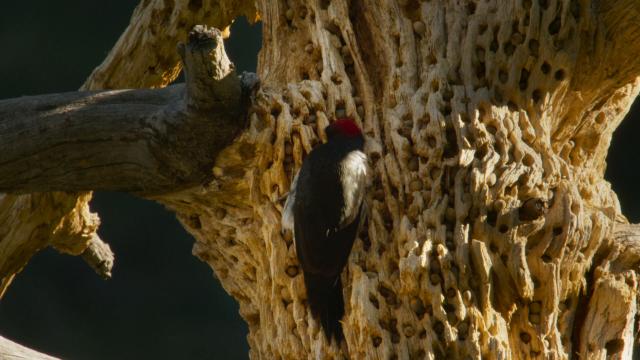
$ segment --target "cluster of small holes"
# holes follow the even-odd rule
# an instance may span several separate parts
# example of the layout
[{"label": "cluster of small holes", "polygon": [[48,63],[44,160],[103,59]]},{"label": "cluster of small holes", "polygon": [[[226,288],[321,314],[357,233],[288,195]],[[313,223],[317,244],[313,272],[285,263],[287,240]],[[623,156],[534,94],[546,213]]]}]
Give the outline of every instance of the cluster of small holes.
[{"label": "cluster of small holes", "polygon": [[[440,49],[429,49],[419,66],[444,67],[442,59],[449,61],[452,68],[445,78],[420,76],[416,103],[430,111],[423,113],[404,108],[402,81],[394,77],[388,82],[394,92],[379,103],[397,111],[393,131],[401,140],[395,144],[406,179],[384,179],[374,176],[371,197],[386,232],[370,241],[368,231],[363,231],[359,236],[366,252],[378,255],[383,261],[373,266],[366,260],[358,261],[363,269],[386,277],[368,297],[369,304],[380,311],[379,331],[370,334],[373,347],[399,344],[403,338],[430,339],[435,354],[444,357],[452,354],[449,335],[451,328],[457,341],[466,341],[473,331],[474,320],[459,315],[461,306],[473,304],[478,294],[478,279],[464,280],[458,263],[455,254],[464,244],[460,242],[460,229],[464,226],[481,224],[492,228],[493,243],[488,243],[491,254],[506,264],[511,260],[504,240],[518,223],[535,221],[538,217],[527,215],[516,222],[504,208],[491,205],[486,213],[482,214],[484,207],[467,209],[459,203],[468,203],[473,194],[468,164],[460,165],[458,160],[466,149],[474,149],[475,165],[487,162],[490,155],[497,153],[510,163],[500,163],[482,184],[491,191],[501,183],[502,168],[515,161],[532,168],[539,159],[529,153],[522,155],[504,145],[509,143],[503,125],[491,118],[491,110],[469,103],[470,91],[486,91],[513,113],[525,108],[528,100],[537,105],[542,104],[548,90],[559,82],[566,80],[565,67],[558,65],[545,46],[545,36],[562,34],[563,21],[559,16],[549,23],[544,34],[530,34],[528,28],[531,16],[527,13],[502,28],[494,23],[480,21],[477,32],[484,39],[470,48],[475,49],[468,72],[474,78],[472,89],[461,88],[464,69]],[[422,248],[401,253],[391,241],[382,242],[379,238],[392,236],[398,227],[396,209],[385,204],[392,202],[399,207],[406,206],[411,226],[417,226],[428,217],[437,212],[439,217],[428,220],[427,226],[432,247],[428,254],[426,273],[420,278],[430,290],[426,292],[417,288],[406,304],[394,281],[397,277],[399,253],[422,257]],[[356,85],[353,47],[343,38],[344,26],[330,20],[331,0],[320,0],[318,14],[333,51],[342,59],[346,75],[341,70],[323,75],[322,52],[329,50],[320,48],[315,38],[304,45],[304,52],[314,60],[315,67],[299,69],[300,80],[329,80],[331,86]],[[271,115],[276,119],[284,110],[307,126],[317,127],[318,117],[365,116],[362,101],[354,89],[355,114],[353,106],[335,98],[335,109],[303,109],[289,101],[287,110],[275,105]],[[293,136],[284,141],[284,166],[290,179],[292,169],[299,165],[294,156],[300,147],[300,139]],[[416,41],[430,41],[424,20],[413,14],[410,21]],[[300,27],[300,19],[311,20],[310,14],[298,15],[297,7],[293,6],[284,13],[288,25]],[[487,5],[468,0],[465,10],[470,17],[486,17]],[[420,322],[402,322],[395,311],[406,305]],[[401,71],[410,61],[399,52],[392,61],[394,70]],[[389,159],[372,153],[371,163],[375,169],[387,166]],[[530,304],[528,320],[533,324],[539,323],[540,312],[536,313],[535,302]],[[527,65],[512,60],[524,53],[533,58]],[[519,335],[524,344],[533,342],[531,333],[522,330]],[[298,269],[290,264],[284,271],[291,278],[298,277]],[[421,2],[411,0],[400,0],[403,11]],[[392,34],[391,40],[396,48],[404,46],[399,34]],[[572,1],[571,15],[578,18],[580,11],[578,1]],[[425,347],[411,348],[411,354],[425,356]],[[534,0],[544,12],[549,6],[548,0]],[[530,12],[537,8],[528,0],[522,0],[523,6]],[[563,229],[555,226],[549,233],[561,237]],[[554,255],[545,253],[541,258],[543,262],[550,262]],[[443,297],[423,296],[439,292]],[[510,187],[505,193],[519,194]],[[509,89],[519,89],[522,95],[516,94]],[[462,181],[464,186],[456,186],[456,181]],[[442,202],[441,209],[433,210]]]}]

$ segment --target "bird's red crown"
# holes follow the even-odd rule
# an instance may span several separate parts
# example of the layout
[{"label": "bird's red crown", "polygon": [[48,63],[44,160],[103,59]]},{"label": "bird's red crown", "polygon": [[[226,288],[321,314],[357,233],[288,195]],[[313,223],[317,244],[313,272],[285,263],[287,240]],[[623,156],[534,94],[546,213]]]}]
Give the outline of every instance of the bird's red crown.
[{"label": "bird's red crown", "polygon": [[352,137],[360,136],[362,133],[360,129],[353,119],[348,117],[343,118],[338,118],[331,124],[328,126],[331,128],[337,133],[339,133],[345,136]]}]

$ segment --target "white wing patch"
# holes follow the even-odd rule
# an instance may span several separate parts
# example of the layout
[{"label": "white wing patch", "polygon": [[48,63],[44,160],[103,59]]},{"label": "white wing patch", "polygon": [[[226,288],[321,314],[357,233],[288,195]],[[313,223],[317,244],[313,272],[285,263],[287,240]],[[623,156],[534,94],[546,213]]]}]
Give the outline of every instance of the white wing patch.
[{"label": "white wing patch", "polygon": [[340,228],[344,228],[353,222],[356,218],[363,200],[369,172],[367,157],[361,150],[354,150],[347,155],[342,161],[340,165],[341,176],[343,190],[344,202],[344,208],[340,220]]},{"label": "white wing patch", "polygon": [[298,179],[299,171],[293,179],[287,199],[283,208],[282,217],[281,222],[283,230],[288,230],[294,233],[294,220],[293,207],[295,202],[296,194],[296,188]]}]

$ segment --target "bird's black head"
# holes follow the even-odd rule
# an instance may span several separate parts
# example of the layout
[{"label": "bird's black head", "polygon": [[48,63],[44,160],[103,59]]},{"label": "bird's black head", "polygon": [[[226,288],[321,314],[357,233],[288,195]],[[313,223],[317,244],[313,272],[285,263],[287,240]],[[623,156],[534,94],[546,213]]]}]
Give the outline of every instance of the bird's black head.
[{"label": "bird's black head", "polygon": [[329,140],[337,137],[348,138],[362,138],[362,132],[358,126],[352,118],[339,118],[325,128],[325,132]]}]

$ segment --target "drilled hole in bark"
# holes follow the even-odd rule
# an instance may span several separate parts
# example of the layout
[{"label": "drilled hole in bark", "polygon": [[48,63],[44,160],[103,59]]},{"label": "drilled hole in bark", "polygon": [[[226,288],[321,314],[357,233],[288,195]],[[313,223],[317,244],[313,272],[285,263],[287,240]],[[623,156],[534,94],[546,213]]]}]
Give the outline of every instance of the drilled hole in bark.
[{"label": "drilled hole in bark", "polygon": [[377,348],[380,345],[382,341],[381,337],[377,336],[373,336],[372,339],[373,346]]},{"label": "drilled hole in bark", "polygon": [[298,275],[299,271],[298,267],[294,265],[292,265],[287,267],[286,272],[289,277],[294,277]]},{"label": "drilled hole in bark", "polygon": [[570,10],[573,17],[577,20],[581,19],[580,18],[580,12],[581,8],[580,4],[578,0],[571,0],[570,6]]},{"label": "drilled hole in bark", "polygon": [[443,154],[445,158],[449,158],[455,156],[458,152],[457,136],[454,128],[452,127],[447,127],[445,133],[447,143],[444,149],[444,154]]},{"label": "drilled hole in bark", "polygon": [[452,109],[450,105],[448,104],[446,104],[441,110],[443,114],[445,117],[450,115],[452,111]]},{"label": "drilled hole in bark", "polygon": [[545,263],[548,263],[552,261],[552,257],[548,254],[544,253],[546,254],[543,254],[542,259]]},{"label": "drilled hole in bark", "polygon": [[442,279],[439,273],[431,273],[430,276],[430,280],[432,285],[436,285],[440,283]]},{"label": "drilled hole in bark", "polygon": [[543,73],[544,74],[549,74],[551,70],[551,68],[550,64],[545,61],[541,66],[541,70]]},{"label": "drilled hole in bark", "polygon": [[202,7],[203,2],[201,1],[203,0],[189,0],[188,7],[190,11],[195,12],[199,11]]},{"label": "drilled hole in bark", "polygon": [[468,15],[473,15],[475,13],[476,9],[476,4],[472,1],[470,1],[467,5],[466,10]]},{"label": "drilled hole in bark", "polygon": [[381,284],[377,287],[379,292],[383,297],[387,303],[387,304],[392,306],[396,304],[397,302],[397,298],[395,292]]},{"label": "drilled hole in bark", "polygon": [[487,144],[485,144],[481,146],[480,147],[475,153],[475,157],[481,160],[487,155],[489,150],[489,145]]},{"label": "drilled hole in bark", "polygon": [[549,4],[549,0],[538,0],[538,2],[541,8],[545,10],[548,8]]},{"label": "drilled hole in bark", "polygon": [[607,352],[607,355],[612,355],[618,353],[623,350],[624,346],[624,340],[622,339],[614,339],[609,341],[605,344],[605,348]]},{"label": "drilled hole in bark", "polygon": [[494,88],[494,97],[495,101],[499,104],[503,103],[504,98],[503,97],[502,93],[498,88]]},{"label": "drilled hole in bark", "polygon": [[485,63],[481,62],[476,66],[476,75],[478,79],[481,79],[485,77],[486,69]]},{"label": "drilled hole in bark", "polygon": [[494,53],[498,51],[499,45],[497,39],[493,39],[491,43],[489,49]]},{"label": "drilled hole in bark", "polygon": [[517,45],[515,46],[520,45],[524,42],[525,38],[524,35],[519,32],[514,32],[511,37],[511,40],[512,44]]},{"label": "drilled hole in bark", "polygon": [[554,75],[554,78],[559,81],[563,80],[565,78],[565,74],[564,70],[560,69],[556,71]]},{"label": "drilled hole in bark", "polygon": [[449,303],[445,303],[444,305],[443,303],[443,309],[444,309],[446,313],[454,313],[456,309],[455,310],[455,306]]},{"label": "drilled hole in bark", "polygon": [[528,154],[527,154],[523,157],[522,161],[525,166],[530,167],[535,163],[535,160],[532,155]]},{"label": "drilled hole in bark", "polygon": [[508,74],[505,69],[500,69],[498,75],[498,77],[501,83],[507,83],[508,79]]},{"label": "drilled hole in bark", "polygon": [[271,110],[271,115],[275,118],[277,118],[280,114],[282,110],[282,108],[280,104],[275,104],[273,108]]},{"label": "drilled hole in bark", "polygon": [[560,227],[554,227],[553,230],[553,234],[554,236],[558,236],[562,234],[563,232],[563,228],[559,226]]},{"label": "drilled hole in bark", "polygon": [[542,95],[542,93],[540,89],[535,89],[532,93],[532,98],[534,102],[535,103],[539,103],[541,99]]},{"label": "drilled hole in bark", "polygon": [[438,80],[433,80],[431,83],[431,88],[432,92],[438,92],[439,90],[439,84]]},{"label": "drilled hole in bark", "polygon": [[485,23],[480,23],[479,26],[478,31],[479,35],[483,35],[486,31],[488,29],[488,25]]},{"label": "drilled hole in bark", "polygon": [[534,220],[538,218],[546,213],[546,205],[542,199],[536,198],[530,198],[524,202],[518,211],[519,221],[530,221]]},{"label": "drilled hole in bark", "polygon": [[512,56],[515,51],[515,46],[510,42],[506,42],[508,43],[503,44],[504,53],[508,56]]},{"label": "drilled hole in bark", "polygon": [[[518,110],[518,107],[514,101],[510,100],[507,102],[507,106],[510,111],[514,112]],[[522,86],[522,83],[519,84]]]},{"label": "drilled hole in bark", "polygon": [[530,314],[538,314],[541,312],[542,306],[541,302],[539,301],[534,301],[536,302],[532,302],[529,306],[529,310]]},{"label": "drilled hole in bark", "polygon": [[386,247],[383,245],[379,245],[378,250],[378,256],[383,256],[384,252],[386,251]]},{"label": "drilled hole in bark", "polygon": [[548,30],[550,35],[554,35],[558,33],[561,27],[561,20],[559,16],[558,15],[549,25]]},{"label": "drilled hole in bark", "polygon": [[374,294],[370,294],[369,297],[369,299],[372,305],[377,309],[379,308],[379,303],[377,298]]},{"label": "drilled hole in bark", "polygon": [[431,135],[430,134],[427,138],[427,143],[430,148],[436,148],[437,144],[437,141],[435,137]]},{"label": "drilled hole in bark", "polygon": [[520,338],[523,343],[528,344],[531,340],[531,335],[529,333],[525,332],[521,332],[520,334]]},{"label": "drilled hole in bark", "polygon": [[519,87],[522,91],[526,90],[528,86],[529,72],[529,71],[523,68],[521,71],[520,79],[519,83]]},{"label": "drilled hole in bark", "polygon": [[539,48],[539,44],[538,40],[534,39],[531,39],[529,42],[529,49],[532,55],[534,56],[538,56]]},{"label": "drilled hole in bark", "polygon": [[444,331],[444,325],[441,321],[437,320],[434,324],[433,326],[433,330],[441,337]]},{"label": "drilled hole in bark", "polygon": [[497,218],[497,212],[494,210],[490,210],[487,212],[486,219],[487,223],[491,226],[494,227],[496,226]]},{"label": "drilled hole in bark", "polygon": [[424,315],[426,311],[426,309],[423,302],[420,298],[416,297],[415,297],[410,300],[410,306],[412,310],[416,315],[417,317],[421,319]]}]

